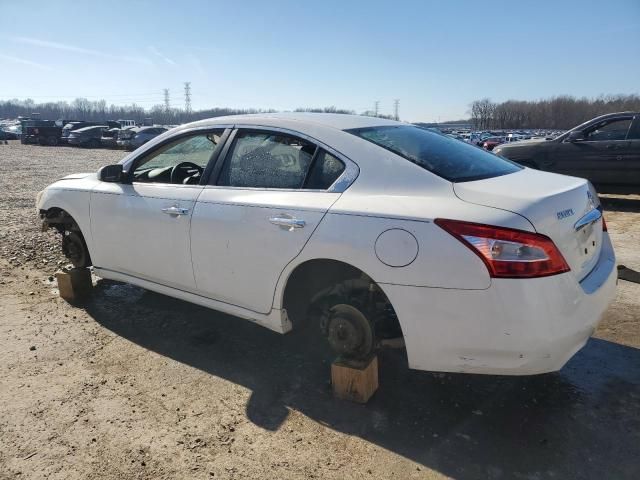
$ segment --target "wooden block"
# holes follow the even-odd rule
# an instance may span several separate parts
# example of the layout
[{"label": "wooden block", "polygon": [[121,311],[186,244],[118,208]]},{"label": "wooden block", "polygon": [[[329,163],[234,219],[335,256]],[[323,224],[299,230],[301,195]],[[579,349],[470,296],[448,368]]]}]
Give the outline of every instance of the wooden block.
[{"label": "wooden block", "polygon": [[58,272],[55,274],[57,280],[59,293],[62,298],[69,302],[76,302],[84,298],[90,293],[93,286],[90,271],[88,268],[75,268],[67,272]]},{"label": "wooden block", "polygon": [[368,401],[378,388],[378,361],[376,355],[372,355],[369,359],[362,361],[347,360],[340,358],[333,362],[331,368],[331,381],[334,394],[338,398],[359,403],[367,403]]}]

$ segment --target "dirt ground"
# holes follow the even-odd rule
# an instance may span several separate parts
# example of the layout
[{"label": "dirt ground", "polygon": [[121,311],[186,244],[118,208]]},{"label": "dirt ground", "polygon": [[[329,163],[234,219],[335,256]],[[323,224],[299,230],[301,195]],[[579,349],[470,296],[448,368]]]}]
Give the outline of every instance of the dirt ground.
[{"label": "dirt ground", "polygon": [[[90,301],[77,308],[58,298],[52,275],[64,262],[55,233],[41,233],[33,205],[36,193],[57,178],[73,172],[93,171],[124,156],[119,151],[27,146],[14,142],[0,148],[0,478],[96,479],[385,478],[533,479],[584,478],[640,479],[640,285],[620,280],[617,297],[593,339],[560,373],[521,378],[438,374],[408,370],[402,351],[383,352],[380,359],[381,387],[368,405],[360,406],[333,399],[328,381],[329,363],[315,339],[299,334],[281,336],[245,321],[123,284],[99,280]],[[606,217],[620,263],[640,271],[640,196],[604,197]]]}]

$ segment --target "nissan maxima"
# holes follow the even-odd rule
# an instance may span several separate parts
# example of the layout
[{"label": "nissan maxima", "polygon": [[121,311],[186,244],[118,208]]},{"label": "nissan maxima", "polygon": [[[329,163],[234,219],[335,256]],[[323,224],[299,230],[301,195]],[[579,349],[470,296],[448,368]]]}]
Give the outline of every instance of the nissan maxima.
[{"label": "nissan maxima", "polygon": [[128,283],[241,317],[283,334],[306,326],[317,330],[337,353],[348,358],[364,359],[382,345],[404,343],[410,368],[434,371],[523,375],[559,370],[587,341],[616,293],[615,257],[596,192],[587,180],[530,169],[436,132],[403,123],[365,116],[295,113],[223,117],[187,124],[166,132],[126,156],[120,163],[103,167],[99,172],[69,175],[39,193],[36,208],[46,227],[56,228],[62,235],[62,249],[76,267],[92,266],[99,277]]}]

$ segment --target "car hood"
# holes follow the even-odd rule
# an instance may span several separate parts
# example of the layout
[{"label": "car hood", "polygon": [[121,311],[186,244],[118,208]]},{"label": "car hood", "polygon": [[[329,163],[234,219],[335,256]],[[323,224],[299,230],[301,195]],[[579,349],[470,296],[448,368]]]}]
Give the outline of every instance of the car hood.
[{"label": "car hood", "polygon": [[96,176],[97,179],[97,175],[94,171],[93,173],[77,173],[71,174],[61,178],[60,180],[72,180],[81,179],[93,176]]}]

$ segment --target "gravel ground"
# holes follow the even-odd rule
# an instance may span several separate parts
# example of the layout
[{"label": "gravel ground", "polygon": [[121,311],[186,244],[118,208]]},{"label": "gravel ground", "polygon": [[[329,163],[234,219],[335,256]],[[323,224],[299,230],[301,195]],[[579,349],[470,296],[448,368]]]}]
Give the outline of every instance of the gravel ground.
[{"label": "gravel ground", "polygon": [[[0,146],[0,341],[0,478],[58,479],[271,478],[458,478],[463,479],[640,478],[640,285],[620,280],[617,300],[607,313],[593,340],[559,373],[523,378],[437,374],[409,371],[401,351],[384,352],[380,359],[381,388],[367,406],[333,400],[328,383],[329,363],[315,340],[301,334],[281,335],[232,317],[123,284],[98,280],[91,299],[79,309],[59,299],[51,275],[66,262],[59,252],[59,240],[54,233],[41,233],[33,206],[36,193],[57,178],[73,172],[93,171],[124,156],[118,151],[38,147],[12,143]],[[607,220],[620,263],[640,271],[640,196],[604,198]]]}]

